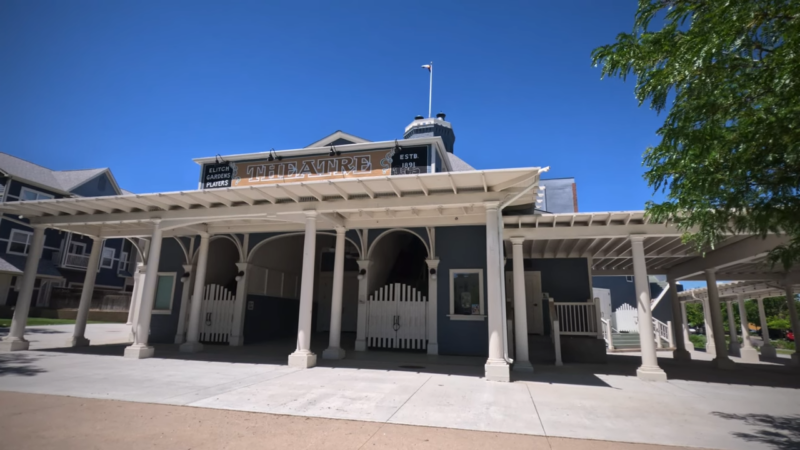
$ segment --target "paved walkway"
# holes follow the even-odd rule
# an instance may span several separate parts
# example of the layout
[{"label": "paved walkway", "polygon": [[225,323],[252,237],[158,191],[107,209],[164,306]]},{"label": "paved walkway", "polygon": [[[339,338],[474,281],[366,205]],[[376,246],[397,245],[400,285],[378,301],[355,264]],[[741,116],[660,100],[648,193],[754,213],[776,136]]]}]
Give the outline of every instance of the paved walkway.
[{"label": "paved walkway", "polygon": [[[66,342],[72,337],[74,329],[74,325],[48,325],[46,326],[32,326],[26,327],[26,332],[25,337],[30,343],[31,350],[40,349],[47,349],[64,347]],[[110,323],[108,324],[88,324],[85,335],[90,340],[92,345],[96,345],[125,343],[129,341],[131,326],[123,324]],[[0,337],[5,336],[8,332],[8,328],[0,328]]]},{"label": "paved walkway", "polygon": [[510,450],[679,450],[675,447],[571,439],[387,424],[370,422],[299,417],[102,400],[90,400],[65,397],[0,392],[0,435],[5,448],[28,449],[57,448],[61,450],[112,449],[119,450],[136,450],[152,448],[173,448],[203,450],[234,449],[248,450],[266,448],[338,450],[375,449],[405,449],[428,450],[438,449],[483,450],[492,448]]},{"label": "paved walkway", "polygon": [[156,346],[156,358],[141,360],[122,359],[123,345],[112,345],[0,354],[0,390],[153,403],[276,414],[531,435],[725,449],[800,448],[800,372],[781,359],[775,364],[740,364],[736,371],[716,371],[708,361],[681,362],[659,358],[670,379],[668,383],[645,383],[633,376],[640,360],[634,355],[609,355],[609,365],[536,365],[536,373],[515,377],[513,383],[493,383],[482,380],[483,358],[430,357],[418,354],[373,352],[351,353],[341,362],[320,361],[320,366],[306,370],[289,369],[284,363],[294,344],[289,340],[264,346],[255,345],[243,347],[207,346],[204,353],[189,355],[178,352],[175,345]]}]

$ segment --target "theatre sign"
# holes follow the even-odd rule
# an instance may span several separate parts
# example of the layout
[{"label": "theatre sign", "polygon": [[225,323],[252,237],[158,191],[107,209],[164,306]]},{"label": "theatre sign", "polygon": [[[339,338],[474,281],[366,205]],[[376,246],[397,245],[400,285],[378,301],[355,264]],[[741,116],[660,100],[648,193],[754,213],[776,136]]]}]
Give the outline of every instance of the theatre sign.
[{"label": "theatre sign", "polygon": [[430,169],[429,147],[425,146],[404,148],[394,148],[359,152],[345,153],[332,156],[328,154],[293,157],[285,157],[281,159],[240,161],[203,165],[202,189],[250,186],[256,186],[277,183],[299,182],[343,178],[353,178],[408,174],[428,173]]}]

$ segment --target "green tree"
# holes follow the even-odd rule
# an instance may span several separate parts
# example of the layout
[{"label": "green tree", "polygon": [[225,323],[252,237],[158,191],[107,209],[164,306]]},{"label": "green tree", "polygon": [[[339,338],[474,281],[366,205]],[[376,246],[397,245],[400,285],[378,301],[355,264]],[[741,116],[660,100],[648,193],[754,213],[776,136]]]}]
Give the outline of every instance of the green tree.
[{"label": "green tree", "polygon": [[800,0],[639,0],[632,32],[619,34],[615,43],[597,48],[592,52],[593,64],[602,66],[602,76],[626,77],[632,73],[636,78],[635,93],[640,105],[649,100],[650,106],[658,112],[669,110],[663,125],[657,132],[662,141],[644,153],[645,178],[654,191],[667,191],[666,200],[659,204],[650,201],[646,206],[649,215],[656,220],[671,220],[684,234],[684,241],[705,253],[728,233],[756,233],[762,235],[782,231],[790,237],[790,244],[772,250],[769,260],[788,268],[800,259],[800,64]]}]

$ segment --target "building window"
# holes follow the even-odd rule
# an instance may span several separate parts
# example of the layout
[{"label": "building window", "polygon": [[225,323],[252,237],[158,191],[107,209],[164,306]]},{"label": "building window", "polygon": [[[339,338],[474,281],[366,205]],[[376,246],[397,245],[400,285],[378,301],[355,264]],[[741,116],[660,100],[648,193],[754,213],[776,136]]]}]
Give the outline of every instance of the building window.
[{"label": "building window", "polygon": [[124,272],[128,271],[129,261],[129,256],[127,252],[121,252],[118,268],[118,272]]},{"label": "building window", "polygon": [[634,277],[632,276],[627,276],[625,277],[627,282],[633,282]]},{"label": "building window", "polygon": [[55,197],[52,195],[43,193],[26,187],[22,187],[20,192],[19,199],[20,201],[43,200],[52,199]]},{"label": "building window", "polygon": [[104,247],[102,250],[102,254],[100,268],[112,268],[114,260],[115,254],[115,249],[109,248]]},{"label": "building window", "polygon": [[86,244],[83,243],[73,242],[71,244],[70,242],[69,252],[67,253],[81,256],[85,255]]},{"label": "building window", "polygon": [[32,233],[27,231],[15,229],[11,231],[11,233],[6,253],[22,255],[27,255],[31,244],[32,237]]},{"label": "building window", "polygon": [[171,314],[173,294],[174,294],[174,284],[176,273],[159,273],[158,277],[153,309],[153,314]]},{"label": "building window", "polygon": [[485,316],[483,279],[483,269],[450,269],[450,314],[449,316],[451,320],[483,320]]}]

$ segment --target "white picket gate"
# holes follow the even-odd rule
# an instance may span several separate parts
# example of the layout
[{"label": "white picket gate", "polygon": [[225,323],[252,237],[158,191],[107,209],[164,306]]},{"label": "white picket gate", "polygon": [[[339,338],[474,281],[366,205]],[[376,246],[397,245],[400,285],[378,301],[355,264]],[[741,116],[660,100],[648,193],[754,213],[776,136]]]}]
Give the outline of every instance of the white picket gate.
[{"label": "white picket gate", "polygon": [[614,313],[614,320],[615,328],[620,332],[637,333],[639,332],[638,323],[638,312],[636,308],[626,303],[617,308]]},{"label": "white picket gate", "polygon": [[379,288],[369,299],[368,303],[367,340],[368,346],[383,348],[421,349],[427,349],[427,298],[411,286],[395,283]]},{"label": "white picket gate", "polygon": [[232,326],[235,298],[233,294],[222,286],[214,284],[210,284],[205,287],[201,312],[200,337],[200,342],[207,342],[220,343],[229,342]]}]

